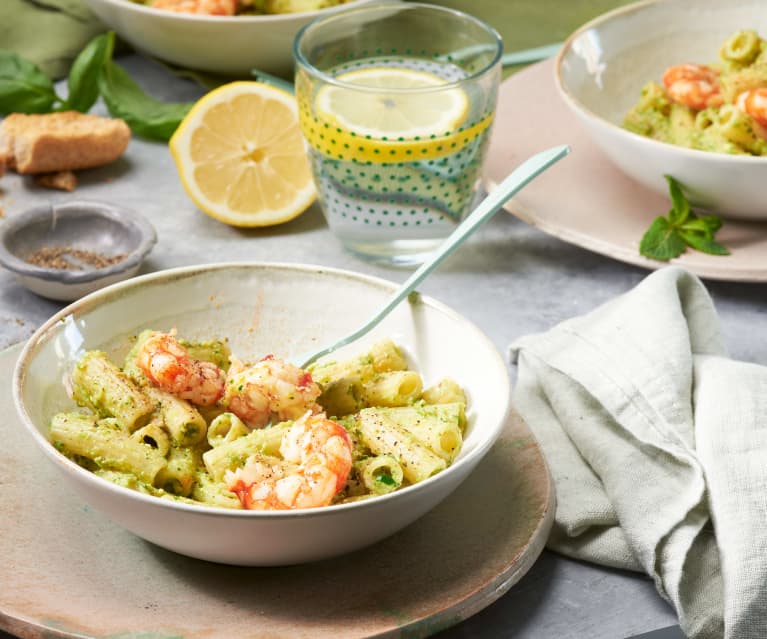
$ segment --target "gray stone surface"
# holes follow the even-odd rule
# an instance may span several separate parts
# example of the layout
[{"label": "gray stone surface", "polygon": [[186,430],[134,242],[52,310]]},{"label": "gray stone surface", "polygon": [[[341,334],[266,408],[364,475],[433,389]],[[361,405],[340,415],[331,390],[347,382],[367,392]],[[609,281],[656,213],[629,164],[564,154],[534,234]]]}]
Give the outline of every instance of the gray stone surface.
[{"label": "gray stone surface", "polygon": [[[0,205],[9,219],[36,204],[76,197],[111,201],[141,211],[154,224],[160,239],[143,267],[142,273],[190,264],[248,260],[310,263],[349,269],[401,282],[410,272],[371,265],[345,252],[329,233],[318,206],[286,225],[258,230],[237,230],[204,216],[185,195],[166,145],[133,139],[124,157],[112,166],[80,173],[80,186],[73,195],[37,188],[26,178],[10,173],[0,179]],[[648,272],[580,249],[548,236],[501,212],[454,254],[421,286],[420,291],[441,301],[475,322],[503,352],[517,336],[545,330],[564,319],[587,311],[637,284]],[[546,551],[529,573],[501,599],[469,620],[439,635],[445,639],[481,637],[616,639],[674,624],[673,613],[644,576],[586,565]],[[719,311],[728,347],[733,358],[767,364],[766,285],[708,281],[708,287]],[[37,297],[19,285],[12,274],[0,271],[0,349],[26,339],[39,325],[63,305]],[[132,56],[122,62],[149,92],[162,99],[191,100],[202,93],[193,82],[172,77],[164,68]]]}]

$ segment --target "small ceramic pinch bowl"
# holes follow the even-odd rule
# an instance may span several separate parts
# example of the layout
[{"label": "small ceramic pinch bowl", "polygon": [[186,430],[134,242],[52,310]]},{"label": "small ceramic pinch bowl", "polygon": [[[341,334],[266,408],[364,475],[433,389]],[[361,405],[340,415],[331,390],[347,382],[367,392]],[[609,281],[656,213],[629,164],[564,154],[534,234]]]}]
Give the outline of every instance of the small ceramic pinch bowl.
[{"label": "small ceramic pinch bowl", "polygon": [[[105,286],[134,276],[157,240],[156,232],[150,223],[137,212],[107,203],[83,200],[37,206],[7,219],[0,224],[0,265],[13,272],[25,287],[43,297],[61,301],[72,301]],[[28,259],[39,251],[60,248],[86,251],[92,255],[107,258],[123,257],[114,263],[91,263],[69,256],[66,261],[82,268],[59,268]]]},{"label": "small ceramic pinch bowl", "polygon": [[93,293],[58,312],[31,337],[20,354],[12,382],[15,405],[23,423],[40,450],[85,502],[137,535],[157,545],[188,556],[228,564],[258,566],[287,565],[329,558],[373,544],[412,523],[444,499],[468,476],[493,445],[505,423],[509,409],[510,383],[506,361],[480,329],[451,309],[428,297],[411,295],[368,335],[331,355],[335,360],[361,353],[374,342],[387,337],[404,350],[410,367],[421,373],[426,387],[449,375],[465,389],[468,401],[463,447],[452,465],[423,481],[382,496],[318,508],[265,511],[231,509],[163,499],[119,486],[91,473],[60,453],[49,441],[49,422],[56,412],[76,409],[62,383],[85,350],[101,349],[115,362],[122,362],[136,333],[147,328],[167,331],[175,327],[179,335],[192,340],[228,337],[232,353],[244,361],[254,361],[270,353],[290,361],[348,335],[387,302],[397,287],[395,283],[350,272],[309,265],[263,263],[234,263],[180,268],[140,276]]},{"label": "small ceramic pinch bowl", "polygon": [[[767,38],[767,13],[761,0],[648,0],[611,11],[582,26],[569,37],[560,51],[555,66],[555,78],[560,94],[601,150],[624,172],[647,188],[668,196],[668,186],[663,174],[669,174],[680,182],[693,205],[726,217],[755,220],[767,220],[763,186],[767,168],[767,157],[728,154],[690,149],[650,139],[621,128],[625,115],[640,98],[642,86],[651,79],[660,82],[663,71],[670,66],[689,62],[708,64],[716,61],[721,44],[736,30],[753,29]],[[598,184],[583,188],[599,188]]]}]

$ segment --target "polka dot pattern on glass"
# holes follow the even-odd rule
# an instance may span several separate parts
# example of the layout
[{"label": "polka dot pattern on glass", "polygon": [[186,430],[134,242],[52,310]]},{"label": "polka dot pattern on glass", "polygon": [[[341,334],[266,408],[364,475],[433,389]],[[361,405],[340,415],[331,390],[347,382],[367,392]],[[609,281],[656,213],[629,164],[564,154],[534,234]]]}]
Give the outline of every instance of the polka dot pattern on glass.
[{"label": "polka dot pattern on glass", "polygon": [[[430,240],[447,236],[471,208],[493,119],[495,102],[480,89],[464,82],[468,72],[440,55],[418,50],[401,52],[405,55],[431,55],[428,59],[408,59],[394,51],[360,51],[349,54],[349,59],[339,59],[331,74],[366,78],[364,73],[347,75],[374,66],[374,70],[384,67],[404,68],[439,76],[434,87],[426,90],[437,92],[443,90],[439,78],[443,78],[445,90],[455,91],[458,85],[466,103],[454,128],[438,131],[427,136],[381,135],[362,134],[333,121],[333,115],[317,107],[317,96],[323,87],[305,87],[297,91],[300,123],[307,143],[320,202],[332,231],[348,245],[369,245],[390,242]],[[298,74],[297,83],[312,82]],[[355,99],[352,88],[348,93],[349,100]],[[382,99],[386,99],[386,89],[380,89]],[[414,78],[403,73],[403,82]],[[397,109],[397,99],[391,102]]]}]

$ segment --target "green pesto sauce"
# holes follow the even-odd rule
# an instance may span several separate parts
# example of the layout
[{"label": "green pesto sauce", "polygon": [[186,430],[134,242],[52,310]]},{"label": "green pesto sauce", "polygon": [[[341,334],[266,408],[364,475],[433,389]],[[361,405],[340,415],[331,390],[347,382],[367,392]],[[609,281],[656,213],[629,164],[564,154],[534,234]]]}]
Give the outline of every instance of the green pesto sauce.
[{"label": "green pesto sauce", "polygon": [[[663,88],[657,82],[649,82],[643,87],[639,101],[631,108],[624,118],[623,127],[631,132],[662,142],[703,151],[737,155],[767,155],[767,142],[758,139],[747,148],[733,142],[722,134],[718,125],[718,108],[710,108],[698,112],[686,106],[670,102],[666,96]],[[755,137],[748,117],[735,126],[743,128],[745,134]]]}]

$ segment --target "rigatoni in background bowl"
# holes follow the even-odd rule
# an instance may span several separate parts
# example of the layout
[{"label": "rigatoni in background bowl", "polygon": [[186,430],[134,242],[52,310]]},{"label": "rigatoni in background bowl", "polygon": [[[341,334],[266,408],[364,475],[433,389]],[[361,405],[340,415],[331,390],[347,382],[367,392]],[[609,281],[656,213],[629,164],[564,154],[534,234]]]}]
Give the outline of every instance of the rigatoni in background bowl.
[{"label": "rigatoni in background bowl", "polygon": [[[639,100],[642,86],[650,80],[659,81],[666,67],[687,62],[706,64],[717,61],[719,47],[736,30],[754,29],[767,38],[767,13],[761,0],[649,0],[611,11],[587,23],[570,36],[560,51],[555,68],[557,86],[567,106],[575,113],[594,141],[621,170],[645,186],[664,195],[669,193],[664,174],[670,174],[679,181],[693,204],[726,217],[760,220],[767,219],[767,207],[763,195],[763,184],[767,171],[767,157],[743,156],[693,150],[656,141],[625,130],[621,125],[626,114]],[[584,185],[584,188],[599,188],[599,185]]]},{"label": "rigatoni in background bowl", "polygon": [[184,68],[244,78],[254,68],[277,75],[292,76],[293,68],[292,44],[295,36],[303,26],[319,15],[366,3],[372,0],[350,0],[344,4],[313,11],[294,13],[262,15],[214,16],[172,12],[124,0],[86,0],[90,9],[98,18],[139,51]]},{"label": "rigatoni in background bowl", "polygon": [[269,353],[288,359],[310,352],[351,332],[388,300],[397,286],[393,283],[345,271],[307,265],[240,263],[174,269],[136,278],[99,291],[60,311],[32,336],[20,355],[13,377],[13,396],[20,418],[41,450],[85,501],[127,529],[153,543],[191,557],[237,565],[284,565],[328,558],[372,544],[411,523],[449,495],[483,458],[501,432],[509,408],[510,384],[507,365],[497,349],[479,329],[446,306],[422,296],[402,304],[367,337],[338,351],[334,359],[359,353],[375,341],[387,336],[406,351],[410,366],[421,373],[427,386],[446,376],[452,377],[468,392],[467,425],[462,451],[451,466],[418,484],[369,500],[312,509],[285,511],[247,511],[194,505],[152,497],[111,483],[82,468],[57,451],[48,439],[49,419],[58,412],[75,408],[62,383],[84,350],[101,349],[114,361],[122,363],[133,335],[146,328],[166,330],[176,327],[180,335],[192,340],[228,337],[233,354],[252,361]]}]

